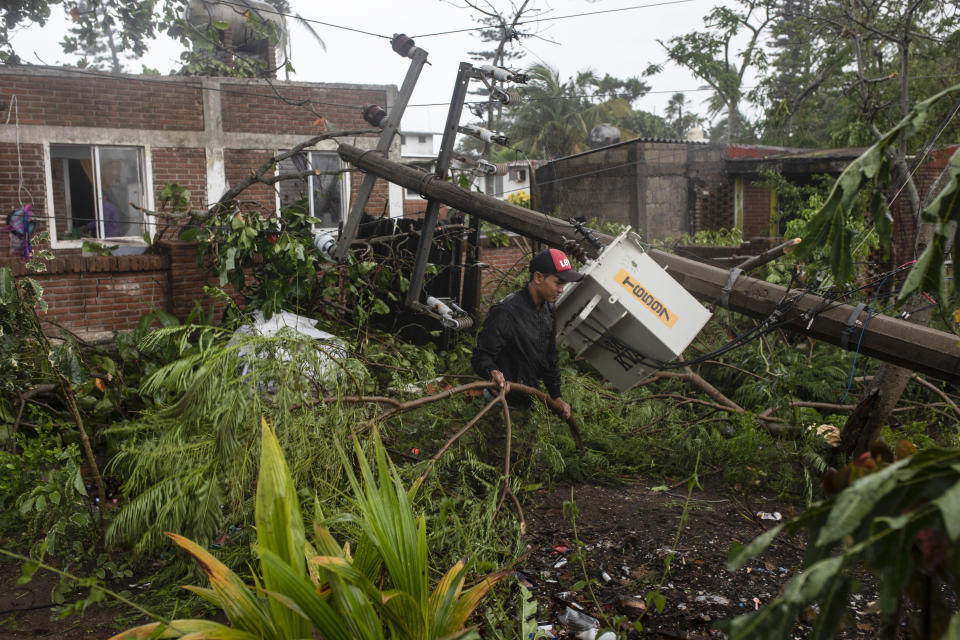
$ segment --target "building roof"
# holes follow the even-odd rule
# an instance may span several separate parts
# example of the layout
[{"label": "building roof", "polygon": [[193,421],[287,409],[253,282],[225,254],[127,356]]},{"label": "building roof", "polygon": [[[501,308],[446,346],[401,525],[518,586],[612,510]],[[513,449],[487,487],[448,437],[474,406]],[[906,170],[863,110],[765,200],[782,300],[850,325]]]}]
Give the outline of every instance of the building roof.
[{"label": "building roof", "polygon": [[781,148],[785,152],[753,157],[730,157],[726,164],[728,173],[736,175],[755,174],[765,171],[773,170],[785,174],[797,173],[810,174],[838,174],[865,151],[866,147],[850,147],[837,149],[802,149],[792,150]]},{"label": "building roof", "polygon": [[708,146],[712,143],[708,141],[702,140],[695,141],[679,139],[652,137],[639,137],[608,145],[558,158],[545,162],[551,162],[588,155],[595,152],[604,151],[636,143],[653,143],[676,144],[682,144],[696,146]]}]

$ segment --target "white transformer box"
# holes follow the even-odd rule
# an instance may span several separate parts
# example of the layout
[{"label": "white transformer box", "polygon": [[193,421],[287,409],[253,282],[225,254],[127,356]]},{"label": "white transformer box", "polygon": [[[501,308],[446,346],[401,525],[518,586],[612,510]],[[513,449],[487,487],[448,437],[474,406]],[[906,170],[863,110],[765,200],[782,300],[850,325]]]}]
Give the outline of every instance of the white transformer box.
[{"label": "white transformer box", "polygon": [[668,362],[678,357],[704,327],[712,314],[644,252],[639,237],[627,228],[592,262],[579,269],[585,276],[580,282],[569,284],[558,300],[556,318],[558,343],[569,347],[586,360],[620,391],[626,391],[644,380],[657,368],[656,361]]}]

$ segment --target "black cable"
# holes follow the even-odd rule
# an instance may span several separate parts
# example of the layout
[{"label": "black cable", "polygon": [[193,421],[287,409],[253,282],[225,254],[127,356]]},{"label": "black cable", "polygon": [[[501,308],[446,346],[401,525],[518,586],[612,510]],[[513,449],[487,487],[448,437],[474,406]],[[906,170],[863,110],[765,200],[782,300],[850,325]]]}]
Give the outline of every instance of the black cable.
[{"label": "black cable", "polygon": [[[696,0],[669,0],[661,2],[611,9],[602,10],[559,16],[539,18],[534,18],[527,20],[522,20],[513,24],[514,28],[524,25],[582,17],[656,7],[688,3],[698,1]],[[413,38],[421,38],[484,30],[488,30],[498,28],[498,26],[484,25],[481,26],[438,32],[414,35]]]}]

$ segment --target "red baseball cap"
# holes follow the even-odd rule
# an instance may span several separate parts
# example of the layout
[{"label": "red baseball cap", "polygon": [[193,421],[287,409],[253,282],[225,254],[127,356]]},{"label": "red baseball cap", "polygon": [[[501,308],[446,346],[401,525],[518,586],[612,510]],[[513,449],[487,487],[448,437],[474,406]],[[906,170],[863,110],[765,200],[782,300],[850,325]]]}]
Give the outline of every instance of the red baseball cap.
[{"label": "red baseball cap", "polygon": [[557,249],[550,248],[542,251],[535,255],[530,262],[529,267],[530,273],[539,272],[545,274],[552,274],[557,276],[562,282],[575,282],[579,281],[583,278],[582,274],[572,269],[570,261],[564,252]]}]

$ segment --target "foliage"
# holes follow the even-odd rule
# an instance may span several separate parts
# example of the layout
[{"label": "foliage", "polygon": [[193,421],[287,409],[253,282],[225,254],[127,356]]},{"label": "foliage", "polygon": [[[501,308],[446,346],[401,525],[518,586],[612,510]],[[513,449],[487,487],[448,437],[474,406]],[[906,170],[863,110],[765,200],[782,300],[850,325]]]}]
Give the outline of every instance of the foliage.
[{"label": "foliage", "polygon": [[[164,34],[180,41],[184,49],[179,56],[183,64],[180,73],[248,77],[257,77],[276,70],[266,68],[265,61],[247,55],[240,42],[229,48],[224,47],[222,31],[230,25],[212,19],[191,21],[188,16],[189,0],[32,0],[28,2],[6,3],[0,11],[0,62],[21,63],[20,58],[9,43],[9,31],[25,23],[45,24],[53,6],[62,5],[74,24],[60,45],[66,53],[83,54],[77,65],[84,67],[91,66],[117,72],[123,71],[129,61],[140,57],[147,51],[158,34]],[[238,5],[235,10],[245,21],[252,38],[270,41],[281,51],[286,51],[286,36],[281,28],[256,8]],[[286,14],[306,28],[321,47],[326,46],[311,25],[295,14],[291,15],[289,0],[267,0],[276,10]],[[290,60],[280,59],[279,66],[292,70]]]},{"label": "foliage", "polygon": [[506,199],[509,203],[526,208],[530,208],[531,204],[530,195],[524,190],[513,192],[508,195]]},{"label": "foliage", "polygon": [[[878,141],[845,169],[838,179],[824,204],[811,220],[802,243],[796,249],[797,259],[806,258],[818,249],[829,248],[830,267],[838,282],[846,281],[853,274],[853,262],[855,234],[847,220],[860,214],[857,204],[861,202],[861,192],[869,187],[873,191],[869,201],[869,213],[881,247],[888,247],[893,233],[893,220],[880,186],[892,175],[894,158],[888,153],[900,140],[913,134],[926,120],[933,105],[948,96],[960,93],[959,84],[917,104],[901,122],[882,136]],[[901,300],[919,288],[922,282],[924,287],[939,292],[943,300],[948,292],[947,282],[942,273],[946,244],[953,240],[958,228],[954,219],[960,210],[960,199],[956,198],[959,160],[951,160],[951,182],[943,192],[943,197],[935,200],[923,213],[925,219],[937,222],[934,242],[925,250],[900,293]]]},{"label": "foliage", "polygon": [[467,619],[493,585],[505,574],[492,574],[464,593],[465,562],[457,562],[430,590],[425,519],[415,515],[411,502],[417,486],[408,492],[387,459],[381,443],[374,438],[375,467],[369,463],[359,443],[354,443],[360,478],[354,474],[344,453],[342,462],[348,474],[356,511],[349,519],[357,523],[362,533],[353,554],[349,543],[341,547],[322,524],[314,525],[314,544],[307,543],[296,490],[277,439],[264,420],[256,508],[258,537],[257,551],[263,577],[251,588],[201,546],[177,535],[168,534],[196,560],[210,582],[211,589],[188,588],[220,606],[232,627],[205,620],[173,620],[169,625],[158,623],[137,627],[114,638],[180,637],[199,632],[214,633],[223,638],[303,638],[315,631],[326,638],[407,638],[414,639],[479,637],[465,626]]},{"label": "foliage", "polygon": [[35,23],[44,24],[49,17],[52,6],[60,4],[63,0],[26,0],[18,2],[7,2],[0,9],[0,62],[7,64],[17,64],[21,62],[21,58],[13,50],[9,41],[10,30],[15,30],[20,24],[29,23]]},{"label": "foliage", "polygon": [[686,246],[715,246],[738,247],[742,244],[743,240],[742,230],[737,228],[728,229],[723,228],[714,230],[707,229],[699,231],[692,235],[684,234],[676,238],[675,243]]},{"label": "foliage", "polygon": [[[867,146],[905,115],[904,107],[916,96],[932,95],[952,84],[960,65],[952,53],[958,44],[957,15],[952,4],[938,0],[928,2],[840,4],[826,1],[802,2],[793,0],[777,3],[775,19],[770,27],[773,38],[769,70],[760,78],[756,102],[765,112],[762,139],[764,143],[802,147]],[[942,122],[945,140],[956,140],[956,120],[948,117],[954,106],[942,103],[921,133],[921,140],[930,140]],[[917,139],[907,149],[916,152],[922,143]]]},{"label": "foliage", "polygon": [[312,226],[320,222],[303,212],[303,207],[285,208],[280,216],[267,216],[255,211],[242,211],[229,207],[217,207],[204,225],[185,229],[181,234],[181,240],[198,240],[201,257],[209,261],[222,287],[229,283],[235,292],[243,298],[245,307],[262,310],[267,318],[282,310],[301,312],[308,308],[314,290],[319,256],[312,246]]},{"label": "foliage", "polygon": [[703,126],[707,119],[690,109],[690,102],[681,91],[672,95],[665,109],[665,118],[671,129],[670,133],[672,137],[679,139],[686,139],[693,129]]},{"label": "foliage", "polygon": [[249,519],[245,500],[252,482],[257,425],[255,416],[264,415],[276,420],[278,432],[285,443],[306,455],[297,459],[298,479],[331,480],[339,474],[329,440],[342,437],[348,428],[351,412],[294,413],[294,408],[340,390],[363,391],[368,378],[365,368],[336,343],[320,343],[299,334],[283,332],[272,338],[214,328],[187,325],[154,331],[137,346],[143,353],[175,349],[174,359],[143,380],[143,391],[157,399],[159,407],[136,421],[113,427],[107,434],[120,442],[108,469],[123,479],[124,503],[107,534],[111,543],[129,545],[140,554],[161,548],[163,530],[178,530],[206,544],[233,525],[243,527]]},{"label": "foliage", "polygon": [[[755,68],[762,71],[767,64],[763,38],[772,19],[772,3],[767,0],[739,0],[735,6],[716,6],[703,19],[706,30],[692,32],[671,38],[668,42],[659,41],[672,61],[687,68],[696,76],[708,84],[714,92],[710,102],[710,116],[722,112],[726,113],[725,142],[742,142],[745,134],[741,103],[745,99],[744,78],[747,71]],[[742,33],[749,39],[744,47],[738,46],[735,42]]]},{"label": "foliage", "polygon": [[530,79],[523,89],[522,101],[518,105],[505,107],[502,121],[496,124],[505,131],[515,146],[531,157],[553,158],[566,156],[586,150],[591,129],[600,123],[610,123],[620,128],[623,139],[645,135],[668,135],[669,128],[663,119],[633,110],[632,103],[649,90],[649,86],[639,78],[618,79],[607,74],[602,77],[592,72],[581,72],[572,78],[563,81],[558,70],[543,64],[537,64],[526,70]]},{"label": "foliage", "polygon": [[894,452],[882,443],[828,478],[831,487],[843,490],[789,522],[772,528],[745,547],[736,545],[731,550],[729,569],[735,570],[764,551],[780,533],[810,532],[803,571],[789,583],[783,593],[759,611],[735,618],[725,627],[732,638],[792,638],[794,622],[808,603],[817,602],[819,607],[811,638],[831,638],[842,621],[848,593],[855,587],[850,571],[861,564],[878,575],[880,586],[880,609],[887,623],[896,625],[901,600],[906,596],[923,609],[917,637],[952,638],[960,619],[944,600],[943,584],[957,594],[960,587],[960,450],[932,448],[919,452],[908,441],[899,441]]}]

